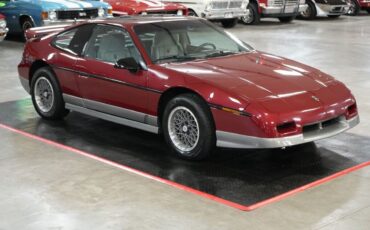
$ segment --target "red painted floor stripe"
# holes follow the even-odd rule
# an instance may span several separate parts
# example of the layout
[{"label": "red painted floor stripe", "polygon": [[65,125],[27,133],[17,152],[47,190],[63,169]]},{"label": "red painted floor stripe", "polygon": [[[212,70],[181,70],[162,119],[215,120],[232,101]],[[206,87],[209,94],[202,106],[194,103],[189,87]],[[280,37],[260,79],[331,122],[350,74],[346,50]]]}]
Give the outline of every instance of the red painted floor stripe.
[{"label": "red painted floor stripe", "polygon": [[37,140],[56,147],[93,159],[112,166],[147,178],[166,184],[191,193],[201,196],[205,198],[210,199],[228,206],[239,209],[243,211],[251,211],[264,206],[281,200],[298,193],[317,186],[349,173],[360,169],[366,167],[370,165],[370,161],[363,163],[336,173],[329,176],[305,185],[295,189],[279,195],[257,203],[252,205],[248,206],[241,205],[218,197],[177,183],[172,181],[161,178],[138,170],[124,165],[119,164],[114,162],[94,155],[74,148],[69,146],[64,145],[26,132],[21,130],[16,129],[7,125],[0,123],[0,128],[2,128],[14,132],[32,139]]}]

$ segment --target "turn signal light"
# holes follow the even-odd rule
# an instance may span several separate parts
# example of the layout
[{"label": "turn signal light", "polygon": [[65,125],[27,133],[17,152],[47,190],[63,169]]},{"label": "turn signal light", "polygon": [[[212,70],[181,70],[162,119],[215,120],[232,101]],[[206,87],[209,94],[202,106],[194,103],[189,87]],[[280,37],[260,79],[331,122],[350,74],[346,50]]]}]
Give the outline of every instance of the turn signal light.
[{"label": "turn signal light", "polygon": [[45,12],[45,11],[41,13],[41,17],[43,20],[47,20],[49,17],[49,16],[48,12]]},{"label": "turn signal light", "polygon": [[113,9],[108,9],[107,13],[108,15],[112,15],[113,13]]}]

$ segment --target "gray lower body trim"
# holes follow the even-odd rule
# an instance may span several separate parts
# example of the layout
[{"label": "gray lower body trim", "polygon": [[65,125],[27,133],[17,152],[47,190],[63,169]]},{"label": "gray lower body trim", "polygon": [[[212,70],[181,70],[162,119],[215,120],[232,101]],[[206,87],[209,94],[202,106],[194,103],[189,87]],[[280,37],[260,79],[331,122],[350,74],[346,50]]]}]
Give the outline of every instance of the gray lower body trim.
[{"label": "gray lower body trim", "polygon": [[29,80],[24,78],[20,76],[19,75],[19,79],[23,88],[30,94],[30,89]]},{"label": "gray lower body trim", "polygon": [[345,120],[341,121],[336,125],[319,131],[311,132],[306,134],[302,134],[285,137],[277,138],[263,138],[250,136],[227,132],[221,131],[216,131],[217,141],[217,147],[236,148],[278,148],[296,145],[318,140],[330,137],[338,134],[356,126],[360,122],[359,115],[349,120]]},{"label": "gray lower body trim", "polygon": [[95,101],[81,98],[77,97],[71,95],[63,94],[63,97],[66,104],[66,108],[71,110],[110,121],[131,127],[136,128],[150,132],[154,133],[158,133],[157,121],[157,117],[143,113],[119,107]]}]

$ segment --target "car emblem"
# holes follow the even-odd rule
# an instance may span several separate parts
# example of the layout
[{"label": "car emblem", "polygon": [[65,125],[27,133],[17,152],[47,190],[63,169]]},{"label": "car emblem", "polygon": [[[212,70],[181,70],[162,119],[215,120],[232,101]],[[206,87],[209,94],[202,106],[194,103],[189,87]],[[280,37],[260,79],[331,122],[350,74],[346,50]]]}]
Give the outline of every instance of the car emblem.
[{"label": "car emblem", "polygon": [[312,96],[312,99],[318,102],[320,102],[320,99],[318,97],[314,96]]}]

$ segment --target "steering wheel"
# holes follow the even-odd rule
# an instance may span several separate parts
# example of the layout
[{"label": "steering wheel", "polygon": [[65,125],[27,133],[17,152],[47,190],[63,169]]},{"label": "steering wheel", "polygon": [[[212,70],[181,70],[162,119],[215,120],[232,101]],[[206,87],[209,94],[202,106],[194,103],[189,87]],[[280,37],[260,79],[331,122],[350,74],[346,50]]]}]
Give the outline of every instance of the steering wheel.
[{"label": "steering wheel", "polygon": [[200,49],[204,48],[208,46],[209,46],[213,48],[213,50],[216,50],[218,48],[212,43],[207,42],[202,44],[197,48]]}]

